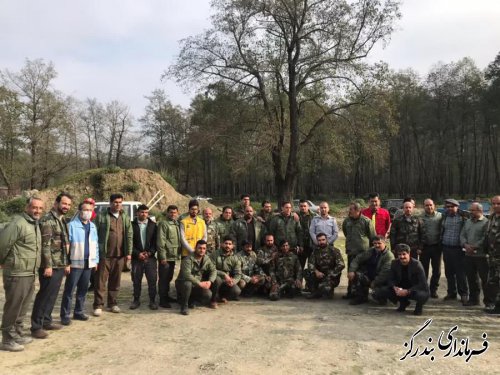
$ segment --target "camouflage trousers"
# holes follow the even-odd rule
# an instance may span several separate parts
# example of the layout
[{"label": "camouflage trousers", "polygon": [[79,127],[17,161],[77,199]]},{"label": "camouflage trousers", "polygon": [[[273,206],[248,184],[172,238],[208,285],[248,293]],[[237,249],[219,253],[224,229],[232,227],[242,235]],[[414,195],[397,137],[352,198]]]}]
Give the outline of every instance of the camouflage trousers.
[{"label": "camouflage trousers", "polygon": [[[368,298],[369,291],[372,280],[364,273],[360,272],[356,272],[355,277],[352,283],[352,293],[355,298],[366,301]],[[378,301],[378,302],[382,303],[387,300],[380,296],[383,295],[382,289],[387,288],[386,285],[373,289],[372,297]]]},{"label": "camouflage trousers", "polygon": [[306,281],[307,286],[313,296],[332,296],[335,288],[339,285],[340,281],[340,276],[334,276],[326,274],[324,278],[318,278],[315,273],[309,270],[304,270],[304,277]]},{"label": "camouflage trousers", "polygon": [[500,307],[500,254],[490,254],[489,261],[488,260],[489,268],[487,286],[490,291],[493,300],[495,304],[495,306]]},{"label": "camouflage trousers", "polygon": [[301,290],[297,287],[294,279],[288,279],[283,282],[277,281],[272,283],[269,295],[270,300],[274,301],[278,300],[283,297],[293,298],[296,296],[301,294]]},{"label": "camouflage trousers", "polygon": [[257,283],[247,282],[242,279],[238,282],[238,286],[241,290],[241,295],[246,297],[250,297],[256,294],[263,294],[267,295],[269,292],[271,287],[271,283],[266,281],[266,279],[264,276],[260,276]]}]

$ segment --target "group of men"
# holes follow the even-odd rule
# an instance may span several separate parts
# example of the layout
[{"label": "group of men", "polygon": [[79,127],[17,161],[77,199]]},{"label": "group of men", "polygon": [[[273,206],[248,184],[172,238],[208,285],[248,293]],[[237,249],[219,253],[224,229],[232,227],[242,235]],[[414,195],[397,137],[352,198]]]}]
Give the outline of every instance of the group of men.
[{"label": "group of men", "polygon": [[[71,220],[65,217],[72,205],[72,197],[65,192],[57,196],[51,210],[42,216],[44,202],[37,197],[29,198],[24,214],[15,218],[2,232],[0,238],[0,256],[6,300],[2,320],[2,350],[19,351],[34,338],[45,339],[49,330],[58,330],[75,320],[88,321],[84,306],[90,279],[95,278],[93,316],[101,316],[105,302],[109,312],[120,313],[117,300],[124,263],[130,258],[134,297],[129,309],[140,308],[142,280],[146,274],[150,309],[169,308],[174,301],[180,305],[180,313],[186,315],[200,303],[215,309],[220,304],[246,296],[263,295],[274,301],[284,297],[292,298],[307,290],[309,299],[332,297],[346,265],[339,249],[334,246],[339,232],[336,219],[329,215],[329,203],[321,202],[318,215],[311,211],[306,201],[300,201],[298,213],[294,213],[291,202],[282,203],[280,213],[273,212],[270,202],[264,201],[259,214],[254,211],[248,195],[242,195],[239,208],[224,207],[219,218],[214,219],[212,210],[207,208],[199,215],[200,207],[196,200],[190,200],[187,213],[179,216],[179,209],[174,205],[167,206],[166,219],[157,223],[149,217],[149,207],[140,205],[133,222],[122,209],[123,195],[110,195],[110,208],[94,217],[94,200],[84,200]],[[465,306],[479,304],[480,277],[488,312],[500,313],[500,302],[497,297],[500,271],[500,195],[491,199],[494,211],[489,221],[482,216],[481,207],[477,202],[471,206],[472,217],[464,221],[456,212],[457,201],[446,200],[447,214],[443,216],[435,211],[434,203],[429,199],[424,201],[425,213],[421,218],[413,214],[414,202],[409,199],[403,204],[403,212],[391,222],[389,213],[381,208],[379,194],[371,194],[369,207],[364,210],[358,202],[350,203],[348,216],[341,225],[346,240],[348,291],[344,297],[353,305],[367,302],[369,294],[376,303],[399,302],[398,311],[405,311],[411,299],[416,301],[414,313],[420,316],[424,304],[429,297],[437,298],[441,253],[443,251],[448,285],[447,300],[456,299],[458,293]],[[23,333],[23,320],[32,298],[36,272],[39,278],[40,288],[35,298],[31,319],[31,337]],[[66,276],[60,311],[61,325],[52,321],[52,313],[64,276]],[[170,290],[176,264],[180,257],[180,269],[175,284],[175,296]],[[427,282],[430,262],[433,269],[430,286]],[[76,288],[76,301],[72,316],[72,299]],[[392,252],[385,244],[391,238]]]}]

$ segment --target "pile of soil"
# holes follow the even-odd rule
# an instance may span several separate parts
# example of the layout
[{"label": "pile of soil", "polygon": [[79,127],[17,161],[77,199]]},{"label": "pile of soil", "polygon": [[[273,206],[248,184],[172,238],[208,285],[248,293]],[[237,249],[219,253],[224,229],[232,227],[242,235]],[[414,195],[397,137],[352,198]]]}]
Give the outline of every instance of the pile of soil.
[{"label": "pile of soil", "polygon": [[[190,198],[179,193],[157,173],[147,169],[137,168],[139,169],[119,170],[113,170],[108,172],[105,170],[95,170],[76,175],[60,185],[36,193],[50,206],[58,194],[62,191],[70,193],[74,198],[75,203],[80,202],[87,197],[91,197],[98,201],[108,201],[110,194],[117,193],[123,193],[125,201],[138,201],[147,204],[159,190],[161,192],[157,198],[164,194],[164,197],[155,205],[154,210],[165,211],[169,204],[173,204],[178,206],[181,213],[187,211],[188,205]],[[200,209],[207,207],[217,210],[217,208],[205,201],[200,201]]]}]

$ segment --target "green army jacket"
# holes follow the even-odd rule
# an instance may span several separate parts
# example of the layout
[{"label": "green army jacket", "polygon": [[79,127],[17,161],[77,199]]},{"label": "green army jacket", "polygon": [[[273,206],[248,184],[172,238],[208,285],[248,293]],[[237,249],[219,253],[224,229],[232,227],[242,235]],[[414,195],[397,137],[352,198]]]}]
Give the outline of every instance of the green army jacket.
[{"label": "green army jacket", "polygon": [[179,222],[175,220],[163,220],[158,223],[157,232],[157,256],[159,261],[164,260],[171,261],[175,261],[179,257],[181,248],[180,233]]},{"label": "green army jacket", "polygon": [[[245,219],[237,219],[233,224],[231,230],[231,234],[235,236],[237,243],[237,250],[239,251],[243,250],[243,243],[248,237],[248,225]],[[255,232],[255,241],[252,245],[254,250],[260,246],[265,235],[265,226],[261,222],[254,218],[252,219],[253,223]]]},{"label": "green army jacket", "polygon": [[2,231],[0,238],[0,263],[3,267],[3,274],[6,276],[32,276],[40,266],[41,262],[42,242],[41,231],[38,222],[25,213],[14,218]]},{"label": "green army jacket", "polygon": [[190,255],[182,258],[179,274],[177,280],[180,281],[189,281],[196,285],[203,281],[207,281],[214,282],[217,276],[217,271],[214,264],[210,258],[206,254],[201,260],[197,261],[194,255]]},{"label": "green army jacket", "polygon": [[239,259],[232,251],[229,255],[225,255],[223,249],[219,249],[211,255],[211,259],[215,266],[217,271],[217,275],[223,279],[228,274],[234,281],[236,283],[240,281],[242,273],[241,270],[241,263]]},{"label": "green army jacket", "polygon": [[65,221],[58,218],[58,213],[53,210],[44,215],[40,221],[42,240],[42,253],[41,268],[63,268],[69,265],[69,243],[67,226]]},{"label": "green army jacket", "polygon": [[316,246],[308,260],[308,268],[310,272],[318,271],[323,273],[328,276],[333,278],[340,277],[342,270],[346,267],[339,249],[335,248],[332,246],[328,246],[324,249]]},{"label": "green army jacket", "polygon": [[[378,259],[376,267],[376,275],[373,281],[375,287],[379,287],[386,284],[390,274],[391,264],[394,259],[395,259],[393,254],[387,247],[381,254]],[[372,248],[367,251],[362,253],[355,257],[351,264],[349,268],[349,272],[357,272],[361,270],[366,264],[372,256],[373,252],[378,251],[374,248]]]},{"label": "green army jacket", "polygon": [[273,216],[269,224],[269,232],[274,235],[275,243],[279,245],[282,240],[287,240],[289,244],[291,249],[292,249],[298,246],[303,247],[303,232],[301,227],[300,222],[296,222],[292,214],[288,217],[284,217],[281,213],[280,215]]},{"label": "green army jacket", "polygon": [[371,240],[376,234],[372,221],[363,215],[360,215],[360,218],[355,219],[348,217],[342,222],[342,230],[346,238],[345,243],[346,253],[350,255],[356,255],[369,249]]}]

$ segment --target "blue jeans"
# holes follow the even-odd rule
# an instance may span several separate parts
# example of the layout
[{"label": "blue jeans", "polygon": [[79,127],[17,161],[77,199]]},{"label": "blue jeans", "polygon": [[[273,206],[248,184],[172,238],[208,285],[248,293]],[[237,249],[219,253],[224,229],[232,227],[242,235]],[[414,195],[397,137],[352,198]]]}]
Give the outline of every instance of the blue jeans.
[{"label": "blue jeans", "polygon": [[74,315],[82,315],[84,311],[85,298],[87,293],[91,275],[91,269],[89,268],[84,269],[76,268],[71,268],[70,274],[66,276],[66,280],[62,297],[60,314],[61,318],[69,318],[70,316],[73,292],[74,292],[76,286],[76,302],[74,311]]}]

